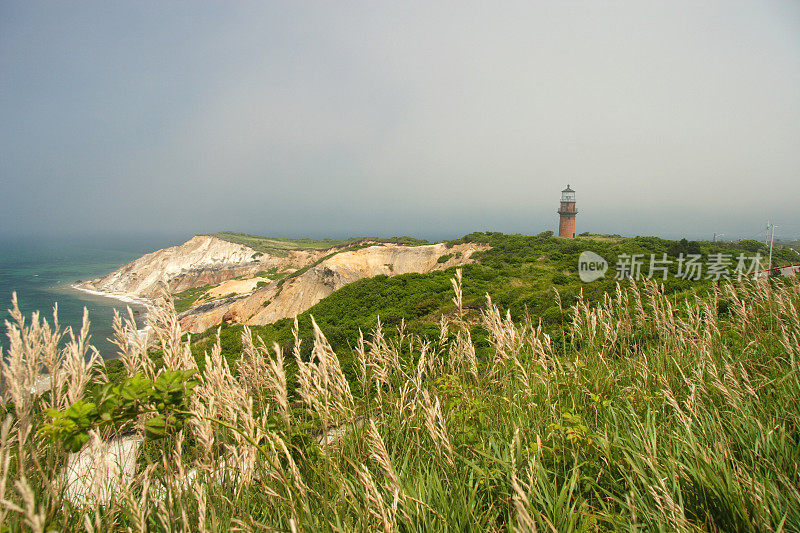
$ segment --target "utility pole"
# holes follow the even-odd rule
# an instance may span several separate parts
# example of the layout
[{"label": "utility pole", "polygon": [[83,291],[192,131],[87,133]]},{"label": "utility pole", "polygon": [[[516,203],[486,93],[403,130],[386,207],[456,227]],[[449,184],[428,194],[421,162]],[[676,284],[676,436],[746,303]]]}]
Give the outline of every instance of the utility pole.
[{"label": "utility pole", "polygon": [[717,238],[720,237],[725,236],[725,234],[723,233],[719,233],[719,234],[715,232],[714,234],[713,241],[711,241],[715,243]]},{"label": "utility pole", "polygon": [[771,236],[769,252],[769,268],[771,271],[772,267],[772,257],[774,241],[774,235],[775,225],[770,222],[769,225],[769,229],[771,229]]}]

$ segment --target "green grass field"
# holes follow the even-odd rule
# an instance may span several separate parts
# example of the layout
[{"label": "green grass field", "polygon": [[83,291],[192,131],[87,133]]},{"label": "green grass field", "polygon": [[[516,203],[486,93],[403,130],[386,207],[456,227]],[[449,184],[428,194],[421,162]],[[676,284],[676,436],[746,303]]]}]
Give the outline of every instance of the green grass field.
[{"label": "green grass field", "polygon": [[213,236],[226,241],[247,246],[259,252],[280,256],[286,256],[288,251],[297,250],[324,250],[339,246],[344,246],[355,241],[355,239],[345,240],[323,239],[322,240],[303,238],[292,239],[284,238],[274,238],[227,231],[210,234]]},{"label": "green grass field", "polygon": [[325,239],[293,238],[282,238],[266,237],[235,232],[225,231],[209,234],[226,241],[247,246],[259,252],[280,256],[285,256],[291,250],[325,250],[336,247],[350,246],[367,240],[371,241],[409,245],[429,244],[427,241],[410,237],[378,238]]}]

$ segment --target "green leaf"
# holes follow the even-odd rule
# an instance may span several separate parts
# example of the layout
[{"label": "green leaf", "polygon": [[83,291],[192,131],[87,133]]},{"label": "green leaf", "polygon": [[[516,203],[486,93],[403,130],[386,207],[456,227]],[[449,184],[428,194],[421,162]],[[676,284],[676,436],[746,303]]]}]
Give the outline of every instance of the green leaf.
[{"label": "green leaf", "polygon": [[166,418],[164,414],[160,414],[148,420],[145,425],[146,436],[151,439],[156,440],[162,438],[166,435]]},{"label": "green leaf", "polygon": [[89,435],[88,432],[79,432],[68,435],[64,440],[65,447],[74,453],[78,452],[89,439]]}]

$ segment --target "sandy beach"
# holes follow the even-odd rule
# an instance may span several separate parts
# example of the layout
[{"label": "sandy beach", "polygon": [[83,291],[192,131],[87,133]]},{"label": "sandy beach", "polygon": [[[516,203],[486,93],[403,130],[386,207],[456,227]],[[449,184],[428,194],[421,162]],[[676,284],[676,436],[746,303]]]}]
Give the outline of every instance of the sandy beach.
[{"label": "sandy beach", "polygon": [[153,306],[149,301],[137,298],[127,295],[123,295],[90,289],[84,287],[76,283],[70,285],[70,288],[83,292],[97,296],[105,297],[115,299],[124,302],[143,306],[150,310]]},{"label": "sandy beach", "polygon": [[[153,327],[147,324],[147,315],[149,311],[153,309],[153,305],[148,301],[130,296],[110,293],[86,288],[77,283],[70,285],[70,288],[78,291],[83,292],[97,296],[114,299],[146,308],[139,318],[140,321],[145,325],[130,334],[147,340]],[[135,342],[140,339],[129,338],[129,342]]]}]

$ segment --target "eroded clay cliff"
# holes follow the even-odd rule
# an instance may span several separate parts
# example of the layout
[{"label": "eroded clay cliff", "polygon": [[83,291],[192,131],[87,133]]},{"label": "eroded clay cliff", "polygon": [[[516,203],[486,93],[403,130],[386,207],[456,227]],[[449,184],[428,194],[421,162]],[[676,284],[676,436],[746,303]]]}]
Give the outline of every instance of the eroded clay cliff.
[{"label": "eroded clay cliff", "polygon": [[[160,287],[165,285],[173,295],[194,288],[202,287],[188,302],[191,308],[180,316],[184,331],[198,333],[223,322],[261,325],[296,316],[342,287],[359,279],[381,275],[391,276],[409,273],[424,273],[472,262],[473,253],[486,247],[474,244],[463,244],[450,247],[443,243],[417,246],[377,243],[367,246],[365,242],[353,248],[332,248],[325,250],[288,250],[277,256],[259,252],[249,247],[208,235],[199,235],[182,244],[145,255],[104,277],[82,284],[82,288],[146,301],[154,299]],[[294,274],[300,268],[302,273]]]},{"label": "eroded clay cliff", "polygon": [[[308,309],[321,300],[340,288],[359,279],[381,275],[391,276],[409,273],[425,273],[471,262],[473,252],[486,248],[475,244],[463,244],[448,248],[444,243],[421,246],[403,246],[391,244],[380,244],[350,251],[342,251],[328,258],[299,275],[281,282],[276,281],[246,297],[229,302],[204,305],[188,311],[181,316],[183,330],[196,333],[223,322],[257,325],[269,324],[282,318],[291,318]],[[450,256],[445,262],[438,262],[442,256]]]},{"label": "eroded clay cliff", "polygon": [[146,300],[154,297],[160,284],[166,284],[172,293],[205,285],[214,285],[239,276],[251,275],[259,271],[273,268],[282,269],[289,267],[299,268],[325,255],[322,251],[291,251],[285,256],[275,256],[260,253],[246,246],[229,242],[210,235],[199,235],[180,245],[159,250],[145,255],[106,276],[82,284],[82,288]]}]

